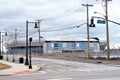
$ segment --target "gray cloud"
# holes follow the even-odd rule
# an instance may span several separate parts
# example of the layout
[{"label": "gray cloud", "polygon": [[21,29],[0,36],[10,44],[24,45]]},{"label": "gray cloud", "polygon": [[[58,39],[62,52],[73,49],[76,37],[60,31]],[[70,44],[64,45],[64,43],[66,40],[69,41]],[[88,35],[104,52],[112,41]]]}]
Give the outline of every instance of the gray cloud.
[{"label": "gray cloud", "polygon": [[[94,6],[90,8],[89,13],[90,11],[90,17],[95,14],[92,13],[95,11],[102,12],[103,14],[103,9],[99,3],[94,0],[11,0],[1,0],[0,7],[0,26],[4,26],[0,28],[2,30],[13,30],[14,28],[23,29],[25,32],[25,21],[27,20],[31,21],[35,21],[37,19],[43,19],[43,21],[41,23],[41,31],[48,30],[63,28],[80,25],[82,23],[86,22],[86,8],[80,5],[83,3],[89,3],[94,4]],[[56,32],[41,32],[41,35],[45,37],[46,38],[50,37],[53,38],[58,36],[58,38],[61,37],[74,37],[83,38],[87,38],[86,25],[84,25],[79,28],[68,30]],[[96,27],[94,28],[90,28],[90,36],[93,37],[93,36],[101,38],[101,40],[106,40],[106,29],[104,24],[102,25],[98,24],[95,22],[96,23]],[[109,8],[109,18],[118,21],[120,21],[119,13],[120,13],[118,10],[120,6],[118,5],[119,1],[118,0],[114,1],[112,1],[114,2],[108,5],[116,8],[111,10]],[[109,25],[110,31],[110,39],[111,43],[114,42],[118,42],[120,37],[119,33],[119,29],[120,29],[118,25],[115,25],[110,23]],[[30,35],[33,33],[32,37],[33,36],[37,36],[38,33],[33,29],[34,25],[33,24],[29,24],[29,29]],[[112,14],[116,13],[115,14],[115,15]],[[96,15],[99,16],[101,15]],[[115,26],[116,28],[113,27]],[[116,15],[116,19],[115,17]],[[95,20],[97,20],[96,18]]]}]

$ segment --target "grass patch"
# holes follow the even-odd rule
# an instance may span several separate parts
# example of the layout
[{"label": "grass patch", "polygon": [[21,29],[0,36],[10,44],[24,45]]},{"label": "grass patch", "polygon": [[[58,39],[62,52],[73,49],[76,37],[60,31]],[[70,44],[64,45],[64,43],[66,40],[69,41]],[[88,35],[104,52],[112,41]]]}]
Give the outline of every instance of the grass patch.
[{"label": "grass patch", "polygon": [[11,66],[1,63],[0,64],[0,69],[7,69],[11,67]]}]

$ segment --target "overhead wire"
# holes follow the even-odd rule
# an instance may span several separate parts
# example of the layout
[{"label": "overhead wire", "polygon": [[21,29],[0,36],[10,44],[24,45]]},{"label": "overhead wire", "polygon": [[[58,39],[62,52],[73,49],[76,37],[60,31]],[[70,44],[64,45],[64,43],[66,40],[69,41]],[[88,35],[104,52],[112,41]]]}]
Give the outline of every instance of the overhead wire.
[{"label": "overhead wire", "polygon": [[83,23],[77,26],[74,26],[65,28],[59,29],[48,30],[46,31],[40,31],[43,32],[50,32],[59,31],[68,30],[69,29],[78,28],[83,25],[87,23]]},{"label": "overhead wire", "polygon": [[[74,26],[65,28],[59,29],[50,30],[44,31],[39,31],[42,32],[50,32],[61,31],[70,29],[82,27],[81,26],[87,23],[83,23],[77,26]],[[38,32],[32,32],[34,33],[30,33],[29,36],[32,36],[36,34]],[[67,35],[72,35],[70,34],[64,34]]]},{"label": "overhead wire", "polygon": [[43,20],[47,21],[48,20],[60,18],[66,17],[64,16],[69,15],[76,10],[80,9],[78,8],[81,8],[76,6],[71,9],[67,10],[64,12],[63,12],[60,14],[54,16],[46,17],[48,18],[43,18]]},{"label": "overhead wire", "polygon": [[[67,16],[76,10],[79,9],[78,7],[76,8],[75,6],[73,9],[68,10],[62,13],[62,15],[60,14],[52,17],[49,17],[49,18],[43,18],[43,20],[58,19],[65,17],[67,15]],[[77,28],[84,24],[78,25],[78,26],[72,26],[72,27],[62,28],[62,29],[54,29],[54,30],[41,31],[41,32],[53,32],[53,31],[62,31],[62,30],[68,30],[69,29]],[[30,33],[29,35],[33,35],[36,34],[37,32],[36,33]],[[85,24],[85,23],[84,23]],[[23,37],[24,37],[24,36]]]},{"label": "overhead wire", "polygon": [[110,13],[112,14],[113,18],[117,20],[119,18],[115,16],[117,15],[114,10],[114,9],[110,4],[109,7],[111,11]]}]

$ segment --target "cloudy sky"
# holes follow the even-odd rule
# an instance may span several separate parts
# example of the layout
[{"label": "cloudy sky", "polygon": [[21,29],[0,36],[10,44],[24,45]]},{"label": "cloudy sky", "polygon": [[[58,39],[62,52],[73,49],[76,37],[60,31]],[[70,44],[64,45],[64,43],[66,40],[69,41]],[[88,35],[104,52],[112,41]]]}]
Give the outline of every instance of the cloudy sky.
[{"label": "cloudy sky", "polygon": [[[104,7],[104,2],[101,0],[1,0],[0,5],[0,30],[3,32],[7,31],[9,34],[14,33],[14,29],[18,29],[18,39],[23,39],[25,38],[26,20],[27,20],[30,22],[38,20],[42,20],[40,25],[41,31],[41,36],[42,36],[46,39],[51,38],[53,39],[58,38],[62,39],[69,38],[77,38],[82,39],[87,38],[87,31],[86,26],[85,24],[81,26],[78,29],[76,26],[86,23],[86,7],[81,6],[81,4],[93,4],[94,6],[89,8],[89,18],[91,18],[91,16],[97,16],[104,17],[105,10]],[[120,10],[119,12],[120,4],[120,0],[113,0],[108,3],[108,9],[109,19],[120,23]],[[90,37],[96,37],[100,38],[101,41],[106,41],[106,29],[105,24],[97,24],[96,22],[98,19],[93,20],[95,21],[96,27],[94,28],[90,28]],[[110,44],[112,45],[116,44],[120,44],[120,25],[112,24],[114,23],[109,23],[109,28]],[[33,28],[34,26],[34,24],[29,24],[29,36],[34,37],[32,38],[37,39],[38,35],[37,30]],[[95,10],[96,11],[103,14],[103,15],[98,14],[94,14]]]}]

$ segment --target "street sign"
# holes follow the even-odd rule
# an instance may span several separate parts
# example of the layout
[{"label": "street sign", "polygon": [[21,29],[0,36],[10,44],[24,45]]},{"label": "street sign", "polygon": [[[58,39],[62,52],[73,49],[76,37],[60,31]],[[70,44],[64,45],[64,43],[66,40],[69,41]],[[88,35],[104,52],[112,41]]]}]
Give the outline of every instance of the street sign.
[{"label": "street sign", "polygon": [[105,20],[97,20],[97,23],[101,24],[105,24]]}]

